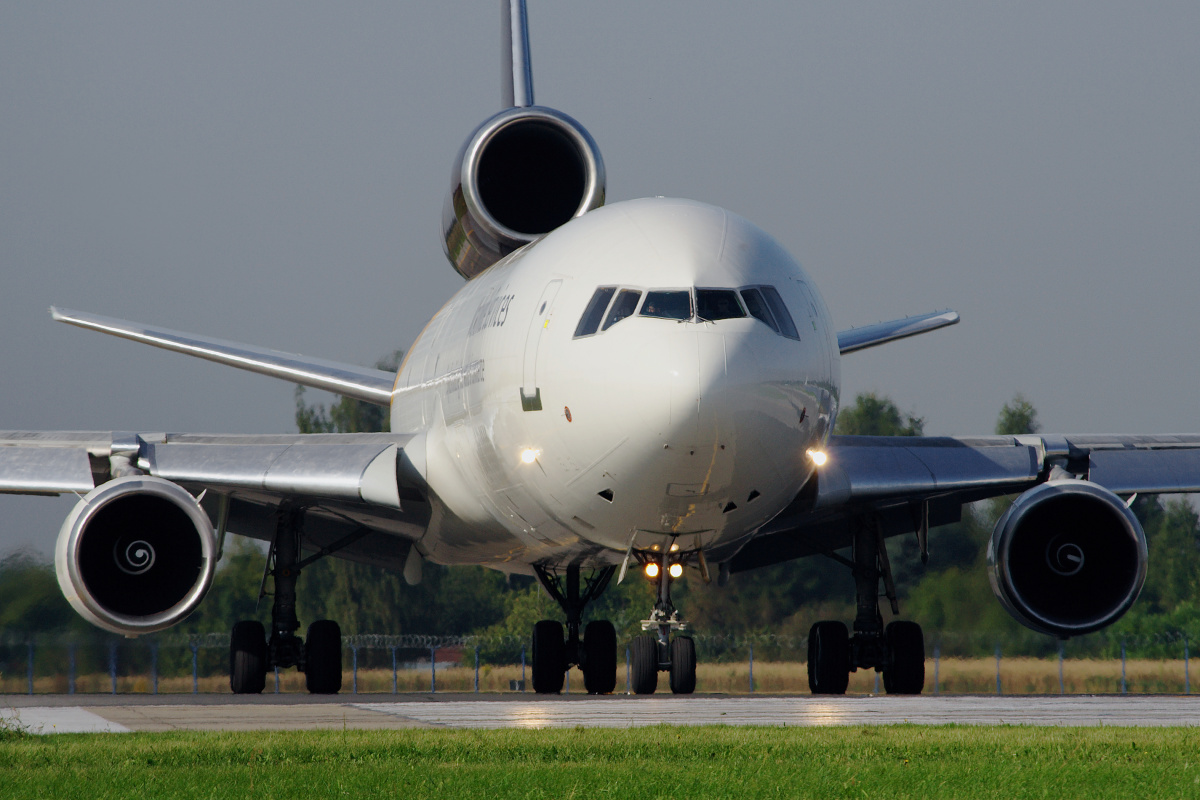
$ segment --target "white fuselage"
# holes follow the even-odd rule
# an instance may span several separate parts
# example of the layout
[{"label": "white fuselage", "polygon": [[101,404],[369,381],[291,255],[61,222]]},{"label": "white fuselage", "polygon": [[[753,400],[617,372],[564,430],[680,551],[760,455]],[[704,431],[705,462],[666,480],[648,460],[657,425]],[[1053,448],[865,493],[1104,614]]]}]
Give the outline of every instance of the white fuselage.
[{"label": "white fuselage", "polygon": [[[412,346],[398,375],[391,413],[392,430],[425,432],[408,449],[432,492],[433,517],[418,549],[440,563],[481,563],[517,571],[532,562],[616,563],[628,548],[678,543],[686,549],[728,544],[753,532],[791,502],[814,468],[807,452],[824,446],[838,409],[840,367],[836,337],[821,297],[797,262],[768,234],[736,215],[701,203],[659,198],[618,203],[587,213],[500,261],[466,285],[436,314]],[[594,333],[576,334],[598,288],[612,287],[613,311],[622,292],[632,314]],[[747,310],[773,286],[789,311],[796,336],[786,336]],[[685,298],[691,298],[687,319],[664,318],[652,300]],[[719,303],[727,318],[708,321],[696,313]],[[760,287],[758,294],[710,292]]]}]

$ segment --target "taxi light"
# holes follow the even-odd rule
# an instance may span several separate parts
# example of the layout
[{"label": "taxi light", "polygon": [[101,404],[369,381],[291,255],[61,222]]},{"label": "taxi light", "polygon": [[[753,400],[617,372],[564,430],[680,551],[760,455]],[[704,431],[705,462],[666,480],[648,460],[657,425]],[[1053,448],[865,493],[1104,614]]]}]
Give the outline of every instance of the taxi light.
[{"label": "taxi light", "polygon": [[679,563],[672,563],[669,567],[669,574],[672,578],[676,579],[682,576],[683,572],[683,565]]},{"label": "taxi light", "polygon": [[825,465],[828,459],[827,455],[824,451],[810,449],[806,451],[806,455],[812,460],[815,465],[819,467]]},{"label": "taxi light", "polygon": [[520,457],[522,462],[526,464],[531,464],[535,462],[541,451],[531,448],[527,448],[521,452]]},{"label": "taxi light", "polygon": [[659,565],[654,562],[646,563],[645,570],[646,577],[653,579],[658,577],[660,570]]}]

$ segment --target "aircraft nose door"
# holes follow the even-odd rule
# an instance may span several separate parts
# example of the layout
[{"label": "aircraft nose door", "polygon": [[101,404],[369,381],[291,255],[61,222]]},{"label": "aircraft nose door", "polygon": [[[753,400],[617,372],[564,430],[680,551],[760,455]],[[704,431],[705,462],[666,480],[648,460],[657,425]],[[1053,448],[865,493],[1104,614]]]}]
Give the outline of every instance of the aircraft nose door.
[{"label": "aircraft nose door", "polygon": [[547,285],[537,303],[528,329],[524,352],[521,393],[522,407],[524,411],[537,411],[542,409],[541,394],[537,382],[537,366],[539,349],[549,325],[554,299],[562,284],[562,280],[554,280]]}]

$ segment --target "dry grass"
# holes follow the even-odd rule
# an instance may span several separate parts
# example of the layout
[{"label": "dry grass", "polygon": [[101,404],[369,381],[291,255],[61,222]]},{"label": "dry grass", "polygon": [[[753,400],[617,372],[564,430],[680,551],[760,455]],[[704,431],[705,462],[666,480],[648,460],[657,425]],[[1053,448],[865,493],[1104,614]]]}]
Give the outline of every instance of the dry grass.
[{"label": "dry grass", "polygon": [[[935,665],[933,658],[926,661],[925,693],[970,694],[992,694],[996,692],[996,663],[994,659],[943,658],[936,663],[937,685],[934,689]],[[1058,659],[1006,658],[1000,662],[1001,687],[1004,694],[1059,694]],[[1068,694],[1100,694],[1121,692],[1121,661],[1080,659],[1063,661],[1063,691]],[[1126,684],[1128,693],[1183,693],[1185,689],[1184,661],[1131,659],[1126,662]],[[806,664],[792,662],[754,662],[754,692],[769,694],[803,694],[808,692]],[[749,690],[749,664],[742,662],[698,665],[697,693],[747,694]],[[481,666],[480,692],[509,692],[510,682],[521,678],[521,666]],[[474,670],[470,667],[438,667],[437,691],[468,692],[474,691]],[[391,669],[361,669],[357,676],[358,693],[391,693],[394,687]],[[431,686],[428,668],[400,670],[396,676],[396,690],[401,693],[428,693]],[[77,693],[107,693],[112,690],[110,677],[102,672],[77,676]],[[866,695],[877,692],[875,671],[858,671],[851,674],[848,694]],[[118,694],[143,694],[152,691],[148,676],[120,676],[117,682]],[[191,676],[159,678],[158,691],[163,694],[191,693],[193,689]],[[65,676],[35,678],[34,693],[66,693],[69,687]],[[0,693],[25,694],[29,690],[26,676],[9,674],[0,676]],[[280,692],[305,692],[304,676],[293,669],[279,674]],[[226,676],[200,677],[197,688],[204,693],[222,693],[230,691]],[[569,683],[571,693],[584,692],[583,675],[576,669],[571,669]],[[617,692],[624,692],[626,684],[625,664],[618,665]],[[348,669],[344,676],[343,692],[352,692],[354,678]],[[665,674],[660,676],[659,692],[670,692]],[[268,674],[266,692],[274,692],[274,675]]]}]

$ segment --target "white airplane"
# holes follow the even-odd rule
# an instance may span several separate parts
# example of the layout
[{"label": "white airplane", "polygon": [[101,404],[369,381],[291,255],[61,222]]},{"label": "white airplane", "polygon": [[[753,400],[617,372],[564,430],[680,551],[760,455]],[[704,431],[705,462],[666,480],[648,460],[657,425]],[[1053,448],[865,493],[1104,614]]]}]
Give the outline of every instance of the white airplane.
[{"label": "white airplane", "polygon": [[704,580],[798,557],[823,555],[852,570],[858,598],[852,636],[843,621],[818,622],[810,633],[808,670],[812,692],[842,694],[854,669],[877,669],[891,693],[920,693],[924,682],[924,635],[912,621],[882,622],[879,588],[898,612],[885,539],[914,534],[925,552],[928,529],[960,518],[963,504],[998,495],[1021,494],[996,527],[988,551],[993,592],[1015,618],[1035,630],[1066,638],[1114,623],[1135,602],[1146,573],[1146,537],[1124,498],[1136,493],[1200,492],[1200,436],[847,437],[830,435],[839,409],[840,355],[954,324],[958,314],[944,311],[836,333],[817,287],[779,243],[752,223],[722,209],[687,200],[648,198],[605,205],[604,167],[597,145],[576,120],[534,103],[524,0],[503,0],[506,109],[477,127],[460,151],[444,213],[445,253],[467,284],[427,323],[396,375],[66,310],[52,310],[58,320],[386,406],[394,433],[260,436],[103,432],[0,432],[0,492],[82,495],[57,538],[56,569],[63,593],[82,617],[125,636],[155,632],[182,621],[204,598],[229,531],[269,542],[274,591],[270,631],[254,620],[236,623],[231,640],[231,689],[238,693],[261,693],[269,668],[297,666],[315,694],[341,689],[341,633],[335,621],[316,620],[301,639],[295,607],[297,576],[312,561],[329,555],[392,567],[416,583],[425,560],[534,575],[563,608],[568,624],[542,620],[532,631],[533,686],[540,693],[559,692],[568,667],[581,666],[589,693],[611,693],[616,681],[617,635],[608,621],[581,622],[584,606],[632,567],[657,583],[657,600],[632,647],[632,689],[652,693],[663,671],[677,694],[695,689],[696,650],[671,599],[671,583],[692,566]]}]

